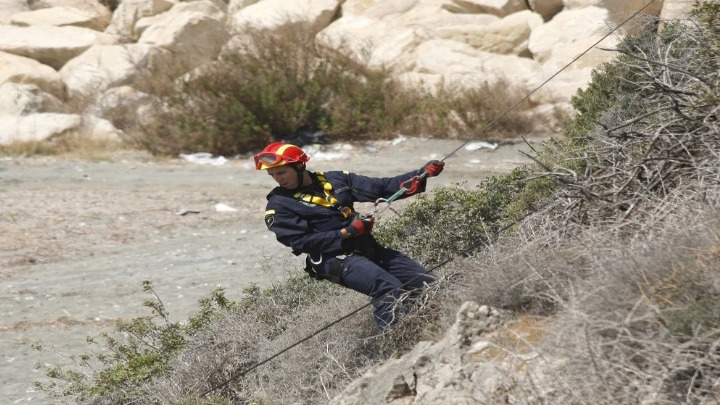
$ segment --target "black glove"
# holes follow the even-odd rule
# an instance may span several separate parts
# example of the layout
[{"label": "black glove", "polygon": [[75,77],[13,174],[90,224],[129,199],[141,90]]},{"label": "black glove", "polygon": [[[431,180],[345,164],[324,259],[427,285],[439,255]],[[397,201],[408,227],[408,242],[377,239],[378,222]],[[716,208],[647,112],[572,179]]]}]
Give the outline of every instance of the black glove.
[{"label": "black glove", "polygon": [[440,161],[436,160],[431,160],[424,166],[422,170],[430,177],[434,177],[439,175],[443,171],[445,162]]},{"label": "black glove", "polygon": [[358,217],[345,229],[351,237],[354,237],[365,234],[369,234],[372,230],[374,222],[374,218],[372,217],[362,219]]},{"label": "black glove", "polygon": [[314,268],[313,268],[310,256],[306,256],[306,265],[304,269],[304,270],[308,275],[311,278],[320,280],[320,277]]}]

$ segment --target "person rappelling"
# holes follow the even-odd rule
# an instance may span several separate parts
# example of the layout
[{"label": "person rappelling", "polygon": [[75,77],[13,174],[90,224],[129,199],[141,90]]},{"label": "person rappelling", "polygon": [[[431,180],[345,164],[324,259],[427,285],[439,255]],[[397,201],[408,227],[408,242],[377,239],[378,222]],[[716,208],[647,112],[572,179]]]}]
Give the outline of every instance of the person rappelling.
[{"label": "person rappelling", "polygon": [[268,195],[264,220],[268,229],[274,233],[279,242],[291,248],[295,255],[306,254],[306,272],[315,279],[327,280],[366,295],[372,299],[375,321],[382,330],[398,321],[400,316],[393,310],[397,298],[406,291],[415,291],[435,281],[436,277],[420,264],[399,251],[382,246],[371,234],[375,219],[372,215],[360,215],[354,208],[354,202],[376,202],[383,199],[401,199],[425,191],[427,178],[439,175],[444,170],[444,161],[431,160],[420,169],[393,177],[383,178],[368,177],[345,171],[311,172],[305,167],[310,158],[300,147],[282,142],[274,142],[253,157],[258,170],[264,170],[279,184]]}]

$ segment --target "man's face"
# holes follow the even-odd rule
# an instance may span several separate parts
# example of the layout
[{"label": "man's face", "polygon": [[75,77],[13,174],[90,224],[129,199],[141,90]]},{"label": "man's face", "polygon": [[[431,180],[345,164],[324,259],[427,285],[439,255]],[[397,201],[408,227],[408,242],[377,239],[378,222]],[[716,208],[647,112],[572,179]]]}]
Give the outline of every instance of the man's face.
[{"label": "man's face", "polygon": [[293,168],[289,166],[286,165],[282,166],[274,167],[266,169],[268,173],[281,187],[292,190],[298,187],[298,178],[297,171]]}]

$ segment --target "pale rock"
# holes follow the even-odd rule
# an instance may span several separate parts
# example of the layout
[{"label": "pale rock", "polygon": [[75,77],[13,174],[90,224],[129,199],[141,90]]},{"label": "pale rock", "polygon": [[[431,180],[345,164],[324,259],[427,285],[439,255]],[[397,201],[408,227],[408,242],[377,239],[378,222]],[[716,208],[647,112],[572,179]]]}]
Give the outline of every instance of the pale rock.
[{"label": "pale rock", "polygon": [[108,15],[99,13],[91,9],[84,9],[71,7],[59,6],[24,12],[15,14],[11,18],[11,24],[20,26],[41,25],[64,26],[74,26],[92,29],[98,31],[103,31],[109,22]]},{"label": "pale rock", "polygon": [[285,0],[264,0],[258,3],[243,8],[228,19],[232,27],[231,31],[241,33],[247,29],[276,29],[283,26],[298,24],[308,24],[314,32],[318,32],[328,26],[338,14],[342,0],[296,0],[292,2]]},{"label": "pale rock", "polygon": [[456,41],[444,40],[431,40],[423,43],[417,48],[414,68],[416,72],[442,75],[448,82],[470,88],[485,85],[493,86],[506,83],[517,88],[521,92],[526,92],[539,84],[545,74],[543,69],[536,61],[516,56],[495,54],[479,50],[468,45]]},{"label": "pale rock", "polygon": [[226,17],[226,13],[223,8],[219,6],[214,2],[207,0],[199,0],[201,1],[184,2],[178,3],[169,10],[163,13],[150,17],[146,17],[141,19],[136,23],[135,28],[136,32],[141,37],[147,28],[154,25],[159,26],[171,23],[177,14],[183,13],[196,12],[224,23]]},{"label": "pale rock", "polygon": [[353,15],[357,16],[362,15],[371,7],[381,0],[346,0],[341,7],[341,11],[342,17],[345,17]]},{"label": "pale rock", "polygon": [[115,42],[113,38],[102,33],[86,28],[68,26],[64,27],[46,26],[34,26],[22,27],[6,25],[0,25],[0,51],[27,57],[38,61],[59,70],[67,61],[79,55],[94,44]]},{"label": "pale rock", "polygon": [[423,73],[412,71],[401,73],[393,77],[405,88],[408,89],[416,89],[429,94],[436,94],[437,90],[447,83],[445,78],[442,74],[434,73]]},{"label": "pale rock", "polygon": [[0,115],[9,115],[18,116],[44,112],[66,113],[69,109],[62,101],[51,94],[44,91],[34,84],[30,84],[8,82],[0,84]]},{"label": "pale rock", "polygon": [[473,302],[466,302],[460,308],[454,324],[439,342],[420,342],[409,352],[398,358],[393,358],[367,371],[364,375],[347,386],[342,393],[331,400],[330,405],[371,404],[416,404],[421,405],[450,404],[501,403],[494,394],[510,384],[511,379],[504,371],[502,362],[496,365],[495,362],[467,363],[464,359],[475,343],[484,337],[494,335],[512,317],[510,312],[479,305]]},{"label": "pale rock", "polygon": [[525,0],[453,0],[452,3],[455,9],[450,9],[450,11],[463,13],[484,13],[496,15],[502,17],[520,11],[527,10],[528,6]]},{"label": "pale rock", "polygon": [[174,1],[164,0],[123,0],[113,14],[112,18],[105,32],[110,34],[119,36],[131,41],[135,41],[138,35],[135,30],[135,25],[141,18],[155,15],[168,10],[174,5]]},{"label": "pale rock", "polygon": [[[581,68],[569,68],[562,72],[531,96],[530,100],[536,104],[554,104],[568,101],[576,94],[579,89],[585,89],[591,80],[593,67],[588,66]],[[555,72],[546,72],[546,76],[549,77]]]},{"label": "pale rock", "polygon": [[[650,3],[649,0],[563,0],[564,8],[566,10],[580,9],[594,6],[607,9],[610,13],[613,22],[619,22],[629,17],[632,13],[641,9]],[[656,0],[643,10],[643,14],[648,15],[659,16],[663,5],[663,0]],[[687,2],[689,0],[679,0]]]},{"label": "pale rock", "polygon": [[541,15],[545,21],[548,21],[554,17],[558,13],[563,9],[563,0],[528,0],[529,7],[532,11]]},{"label": "pale rock", "polygon": [[604,0],[602,6],[610,11],[610,21],[616,25],[621,23],[632,16],[634,12],[643,9],[636,21],[631,21],[625,29],[624,34],[637,32],[639,25],[645,24],[649,22],[653,22],[655,18],[660,16],[663,6],[665,0],[657,0],[644,9],[642,8],[649,4],[649,0]]},{"label": "pale rock", "polygon": [[27,0],[0,0],[0,24],[10,24],[10,20],[12,16],[18,13],[28,11],[30,10]]},{"label": "pale rock", "polygon": [[[552,20],[533,30],[529,40],[529,49],[535,60],[541,63],[549,71],[557,71],[590,47],[612,29],[607,26],[607,21],[609,12],[605,9],[596,7],[588,7],[583,9],[563,11]],[[588,67],[594,67],[610,60],[616,55],[598,48],[614,48],[621,40],[615,35],[611,35],[588,52],[572,65],[572,69],[580,69]]]},{"label": "pale rock", "polygon": [[55,7],[66,7],[78,9],[96,14],[105,16],[108,22],[110,21],[112,14],[108,7],[103,4],[98,0],[32,0],[33,9],[39,9]]},{"label": "pale rock", "polygon": [[85,111],[89,114],[107,119],[114,123],[117,120],[131,123],[131,125],[137,128],[148,128],[156,121],[161,109],[161,101],[155,96],[148,93],[142,92],[130,86],[121,86],[108,89],[97,98],[95,103]]},{"label": "pale rock", "polygon": [[125,133],[117,128],[108,120],[90,115],[83,116],[81,125],[76,129],[82,138],[109,143],[115,143],[119,142],[126,137]]},{"label": "pale rock", "polygon": [[59,99],[65,99],[66,95],[65,83],[58,71],[33,59],[28,58],[4,52],[0,52],[0,84],[8,82],[22,84],[31,84],[37,86],[40,90],[51,94]]},{"label": "pale rock", "polygon": [[691,12],[693,8],[693,1],[685,0],[664,0],[662,9],[660,15],[661,19],[665,20],[686,19],[689,17]]},{"label": "pale rock", "polygon": [[552,136],[562,131],[562,124],[566,118],[571,117],[576,113],[573,107],[568,101],[561,101],[553,104],[549,103],[544,103],[523,111],[519,113],[533,121],[533,134],[543,136]]},{"label": "pale rock", "polygon": [[563,8],[567,10],[584,8],[594,6],[602,7],[601,4],[605,0],[563,0]]},{"label": "pale rock", "polygon": [[526,56],[530,56],[528,49],[528,41],[532,30],[542,25],[543,21],[541,16],[528,10],[524,10],[510,15],[497,21],[488,24],[460,25],[437,28],[438,38],[447,39],[465,43],[478,49],[493,53]]},{"label": "pale rock", "polygon": [[52,138],[77,129],[82,123],[81,115],[73,114],[43,113],[37,113],[23,116],[0,115],[0,145],[6,145],[16,142],[39,142],[48,140]]},{"label": "pale rock", "polygon": [[422,42],[432,38],[431,32],[427,29],[420,27],[414,28],[399,26],[388,21],[369,18],[361,16],[347,16],[336,21],[316,36],[316,41],[321,48],[337,50],[373,68],[386,68],[396,73],[401,73],[412,69],[412,53]]},{"label": "pale rock", "polygon": [[444,29],[452,29],[457,26],[477,28],[499,21],[500,17],[488,14],[457,14],[444,9],[441,5],[437,4],[418,3],[413,7],[400,14],[390,14],[383,19],[394,25],[401,25],[407,27],[421,27],[428,30],[436,32],[433,37],[437,36],[437,32]]},{"label": "pale rock", "polygon": [[93,46],[81,55],[68,62],[60,71],[67,86],[69,97],[90,97],[112,87],[131,84],[135,86],[149,87],[149,82],[172,77],[173,56],[169,51],[153,46],[142,44],[127,44],[125,45],[107,45]]},{"label": "pale rock", "polygon": [[174,75],[179,75],[204,64],[216,58],[227,41],[229,37],[223,22],[198,12],[171,12],[166,20],[161,23],[155,24],[147,28],[138,41],[138,44],[151,45],[168,51],[174,55],[174,72],[165,72]]},{"label": "pale rock", "polygon": [[260,0],[230,0],[227,6],[227,15],[233,15],[241,10],[246,7],[255,4]]},{"label": "pale rock", "polygon": [[[354,7],[358,12],[349,14],[350,15],[360,15],[364,17],[375,19],[383,19],[387,17],[402,15],[417,6],[421,2],[418,0],[397,0],[393,1],[382,1],[364,2],[360,4],[355,4]],[[352,4],[347,7],[353,7]]]}]

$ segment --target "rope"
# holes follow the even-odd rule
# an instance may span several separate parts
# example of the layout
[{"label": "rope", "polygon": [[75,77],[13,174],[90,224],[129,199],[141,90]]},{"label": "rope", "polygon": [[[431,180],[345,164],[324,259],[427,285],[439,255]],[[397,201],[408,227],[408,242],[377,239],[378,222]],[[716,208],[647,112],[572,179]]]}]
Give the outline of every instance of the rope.
[{"label": "rope", "polygon": [[[232,375],[221,383],[210,388],[200,394],[202,398],[216,390],[223,388],[236,379],[269,362],[295,347],[316,336],[324,331],[370,306],[377,300],[373,299],[366,304],[338,318],[267,358],[239,372]],[[482,127],[476,134],[480,134],[504,116],[515,109],[541,88],[597,45],[634,18],[656,1],[652,0],[610,31],[588,48],[534,89],[519,101]],[[487,242],[481,240],[429,269],[426,274],[442,267],[452,261],[457,257],[468,254]],[[525,220],[532,212],[524,215],[518,219],[494,232],[493,239],[509,228]],[[400,190],[384,201],[389,205],[409,189],[403,186]],[[471,138],[445,156],[441,161],[445,160],[454,154],[471,141]],[[401,288],[421,276],[417,276],[397,288]],[[425,174],[417,177],[422,178]]]},{"label": "rope", "polygon": [[[456,153],[462,148],[472,141],[505,116],[517,108],[548,83],[607,38],[624,25],[636,17],[652,4],[656,0],[651,1],[635,12],[628,18],[614,28],[582,52],[544,81],[533,89],[524,97],[498,115],[479,129],[473,138],[470,138],[445,156],[439,161],[444,161]],[[379,198],[376,202],[376,207],[373,211],[362,216],[366,218],[382,212],[390,207],[391,203],[408,191],[408,187],[403,186],[400,190],[387,199]],[[417,176],[410,181],[414,182],[420,181],[426,176],[425,172],[421,176]],[[377,208],[378,204],[386,204],[385,208],[379,209]]]},{"label": "rope", "polygon": [[[477,131],[475,138],[486,130],[506,115],[511,112],[527,100],[534,94],[561,73],[594,48],[620,28],[635,18],[657,0],[651,0],[641,8],[635,12],[629,17],[611,30],[585,50],[531,91],[524,97],[509,108],[504,111],[482,127]],[[466,141],[444,157],[441,161],[444,161],[462,148],[474,139],[472,138]]]}]

